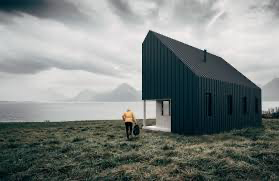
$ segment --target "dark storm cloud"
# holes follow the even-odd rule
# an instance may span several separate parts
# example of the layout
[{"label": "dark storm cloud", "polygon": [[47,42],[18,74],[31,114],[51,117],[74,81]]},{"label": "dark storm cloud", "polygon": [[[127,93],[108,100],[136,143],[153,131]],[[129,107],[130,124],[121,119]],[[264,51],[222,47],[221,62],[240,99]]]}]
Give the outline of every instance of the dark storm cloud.
[{"label": "dark storm cloud", "polygon": [[97,74],[112,76],[120,77],[123,75],[121,75],[117,72],[111,69],[108,69],[107,66],[102,65],[98,64],[93,64],[89,62],[77,63],[69,62],[63,62],[61,61],[43,57],[32,56],[34,57],[30,57],[23,59],[15,59],[11,58],[4,61],[0,61],[0,72],[15,74],[35,74],[45,70],[47,70],[51,68],[56,68],[66,70],[81,70]]},{"label": "dark storm cloud", "polygon": [[0,23],[5,24],[10,24],[12,21],[11,17],[7,14],[0,11]]},{"label": "dark storm cloud", "polygon": [[158,15],[159,10],[161,7],[165,2],[165,0],[155,0],[147,1],[141,0],[144,2],[151,3],[149,2],[155,3],[155,7],[149,10],[148,14],[146,16],[148,17],[144,17],[142,16],[137,12],[134,11],[129,2],[132,2],[128,0],[107,0],[109,4],[109,6],[116,15],[120,17],[123,21],[134,24],[139,23],[143,23],[146,19],[151,18],[156,18]]},{"label": "dark storm cloud", "polygon": [[110,6],[115,13],[122,19],[126,21],[133,22],[137,22],[141,21],[141,18],[136,15],[132,10],[132,9],[126,0],[108,0],[111,6]]},{"label": "dark storm cloud", "polygon": [[[23,13],[40,18],[45,18],[54,20],[65,23],[77,23],[89,21],[89,18],[83,13],[74,4],[69,1],[63,0],[1,0],[0,3],[0,12],[5,13],[8,15],[19,16]],[[11,16],[7,16],[0,18],[1,23],[2,22],[6,22],[10,20]]]},{"label": "dark storm cloud", "polygon": [[275,15],[279,17],[279,1],[277,0],[270,0],[270,3],[269,1],[268,5],[265,6],[266,9],[272,11],[274,14],[275,12]]}]

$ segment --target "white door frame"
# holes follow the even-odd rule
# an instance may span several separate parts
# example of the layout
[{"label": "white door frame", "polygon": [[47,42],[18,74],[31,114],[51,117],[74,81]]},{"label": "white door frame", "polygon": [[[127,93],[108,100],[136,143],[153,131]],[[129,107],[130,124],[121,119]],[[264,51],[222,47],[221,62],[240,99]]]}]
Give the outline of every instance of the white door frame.
[{"label": "white door frame", "polygon": [[163,99],[155,99],[147,100],[143,100],[143,117],[144,115],[143,122],[143,128],[146,127],[146,101],[161,101],[159,100],[164,101],[165,100],[170,101],[169,110],[170,108],[169,112],[170,110],[170,117],[172,113],[171,108],[171,101],[173,101],[169,98],[165,98]]}]

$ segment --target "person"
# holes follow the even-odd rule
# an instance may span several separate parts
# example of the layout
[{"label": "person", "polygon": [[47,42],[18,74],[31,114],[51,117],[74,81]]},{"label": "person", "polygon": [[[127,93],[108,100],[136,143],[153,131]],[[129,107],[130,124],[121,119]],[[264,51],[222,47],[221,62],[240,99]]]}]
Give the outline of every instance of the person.
[{"label": "person", "polygon": [[128,108],[126,112],[124,112],[122,116],[122,120],[124,121],[126,128],[127,139],[129,140],[129,136],[133,134],[132,133],[133,123],[137,124],[135,116],[133,112]]}]

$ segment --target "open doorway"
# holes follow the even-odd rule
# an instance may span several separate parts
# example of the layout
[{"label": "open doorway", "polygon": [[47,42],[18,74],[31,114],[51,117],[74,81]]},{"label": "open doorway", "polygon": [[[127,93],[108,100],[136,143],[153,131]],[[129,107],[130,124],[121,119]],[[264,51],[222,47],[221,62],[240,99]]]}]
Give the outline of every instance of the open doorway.
[{"label": "open doorway", "polygon": [[161,100],[156,100],[156,124],[152,126],[145,126],[144,124],[144,129],[152,130],[157,131],[171,132],[171,100],[169,99],[165,99]]}]

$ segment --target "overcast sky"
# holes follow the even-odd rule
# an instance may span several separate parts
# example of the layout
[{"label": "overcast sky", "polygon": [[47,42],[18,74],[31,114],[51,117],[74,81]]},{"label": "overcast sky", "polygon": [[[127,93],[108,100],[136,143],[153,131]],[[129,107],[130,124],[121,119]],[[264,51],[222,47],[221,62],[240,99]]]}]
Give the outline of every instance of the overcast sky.
[{"label": "overcast sky", "polygon": [[153,30],[201,49],[206,49],[210,52],[223,57],[228,62],[257,84],[262,85],[279,75],[279,0],[155,0],[69,0],[0,0],[0,100],[44,100],[50,97],[61,96],[71,97],[83,90],[88,89],[99,91],[109,90],[122,83],[127,83],[140,90],[141,86],[141,44],[149,30]]}]

